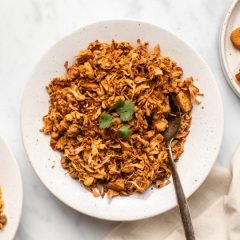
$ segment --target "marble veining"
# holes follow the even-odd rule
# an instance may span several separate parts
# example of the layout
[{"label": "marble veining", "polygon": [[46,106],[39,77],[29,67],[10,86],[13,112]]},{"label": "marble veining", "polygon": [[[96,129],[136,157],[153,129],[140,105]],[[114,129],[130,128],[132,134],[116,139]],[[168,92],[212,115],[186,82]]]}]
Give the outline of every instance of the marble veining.
[{"label": "marble veining", "polygon": [[232,154],[239,143],[239,138],[234,136],[240,136],[239,118],[240,120],[239,100],[233,93],[225,81],[220,64],[218,50],[218,36],[224,15],[231,4],[231,0],[192,0],[120,0],[74,0],[70,1],[60,0],[0,0],[0,28],[1,32],[0,43],[0,109],[1,113],[0,124],[0,132],[8,141],[16,157],[21,169],[24,187],[24,199],[22,219],[15,240],[38,240],[42,239],[59,240],[75,240],[79,239],[90,240],[100,240],[118,223],[99,220],[81,214],[69,208],[54,197],[42,184],[34,172],[28,161],[22,143],[20,127],[20,116],[21,96],[31,70],[47,49],[63,36],[86,24],[105,19],[122,18],[135,18],[157,24],[173,32],[185,40],[202,55],[209,65],[215,76],[223,97],[225,113],[225,126],[223,144],[217,162],[226,166],[229,165]]}]

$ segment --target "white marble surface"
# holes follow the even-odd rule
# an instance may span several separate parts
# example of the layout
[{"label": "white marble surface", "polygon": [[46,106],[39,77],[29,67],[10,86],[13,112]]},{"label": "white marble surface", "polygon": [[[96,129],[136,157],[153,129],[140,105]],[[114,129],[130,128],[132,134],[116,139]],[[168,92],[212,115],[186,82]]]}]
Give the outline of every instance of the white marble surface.
[{"label": "white marble surface", "polygon": [[117,223],[98,220],[78,213],[66,206],[58,200],[44,187],[36,176],[27,159],[22,143],[20,127],[20,115],[21,95],[31,70],[44,52],[60,38],[74,30],[86,24],[103,19],[118,18],[137,18],[157,24],[168,29],[184,39],[201,54],[210,66],[215,76],[223,97],[225,113],[225,128],[222,148],[217,162],[228,166],[232,155],[240,140],[240,123],[239,99],[232,93],[225,80],[221,69],[218,52],[218,35],[224,15],[231,3],[231,0],[180,0],[73,0],[69,1],[61,0],[0,0],[0,107],[0,132],[8,141],[16,157],[21,169],[24,187],[24,198],[23,213],[16,240],[34,240],[47,239],[70,240],[82,239],[87,240],[100,239],[114,227]]}]

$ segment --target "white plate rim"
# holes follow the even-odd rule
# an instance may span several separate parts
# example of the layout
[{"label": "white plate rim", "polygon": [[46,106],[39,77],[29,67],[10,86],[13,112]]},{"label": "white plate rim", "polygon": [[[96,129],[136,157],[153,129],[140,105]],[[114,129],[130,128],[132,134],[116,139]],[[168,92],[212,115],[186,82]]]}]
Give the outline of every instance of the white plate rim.
[{"label": "white plate rim", "polygon": [[225,42],[226,30],[230,20],[232,13],[237,5],[238,4],[240,3],[240,0],[235,0],[230,6],[225,16],[219,36],[219,46],[220,60],[222,68],[223,71],[226,79],[229,85],[235,94],[240,98],[240,91],[238,91],[237,83],[231,72],[228,67],[228,64],[226,60],[225,46]]},{"label": "white plate rim", "polygon": [[[6,141],[4,137],[0,136],[0,143],[2,146],[6,151],[9,154],[11,163],[14,167],[16,171],[16,179],[14,179],[18,182],[19,192],[19,205],[20,207],[17,213],[14,217],[16,221],[16,223],[9,234],[12,240],[15,236],[18,229],[18,227],[20,223],[22,213],[23,201],[23,186],[22,181],[21,172],[16,159],[14,155]],[[4,229],[4,231],[9,231],[8,228],[8,222]],[[4,199],[4,188],[3,190],[3,201]]]},{"label": "white plate rim", "polygon": [[206,62],[196,50],[192,47],[184,40],[178,36],[174,33],[156,24],[141,20],[130,18],[120,18],[115,19],[109,19],[101,21],[94,22],[90,24],[85,25],[65,35],[59,40],[49,47],[39,60],[35,65],[29,76],[29,79],[26,84],[22,95],[21,108],[21,122],[22,138],[25,150],[27,154],[29,161],[33,168],[35,173],[46,188],[56,197],[65,204],[75,210],[82,213],[95,218],[111,221],[129,221],[145,219],[151,217],[161,214],[172,209],[178,205],[176,204],[168,208],[163,212],[152,214],[142,216],[134,218],[128,218],[124,219],[120,218],[111,218],[111,219],[100,216],[101,215],[92,214],[87,211],[81,210],[81,211],[77,208],[71,205],[63,199],[56,195],[44,180],[40,176],[40,175],[34,167],[28,151],[24,137],[23,128],[23,110],[22,112],[24,102],[23,100],[25,95],[26,87],[31,81],[32,76],[35,70],[44,57],[48,55],[49,51],[56,45],[69,36],[83,30],[96,24],[104,24],[113,21],[130,21],[142,24],[147,24],[151,26],[159,28],[164,31],[172,35],[188,47],[204,64],[209,71],[211,75],[214,80],[212,83],[214,84],[217,91],[216,92],[219,101],[220,115],[222,116],[220,120],[220,137],[218,143],[217,150],[215,153],[214,161],[212,161],[211,165],[208,171],[202,181],[198,181],[196,185],[196,189],[189,193],[186,197],[189,198],[203,183],[206,179],[210,172],[218,156],[219,152],[222,142],[223,137],[224,115],[223,104],[221,94],[215,78],[210,68]]}]

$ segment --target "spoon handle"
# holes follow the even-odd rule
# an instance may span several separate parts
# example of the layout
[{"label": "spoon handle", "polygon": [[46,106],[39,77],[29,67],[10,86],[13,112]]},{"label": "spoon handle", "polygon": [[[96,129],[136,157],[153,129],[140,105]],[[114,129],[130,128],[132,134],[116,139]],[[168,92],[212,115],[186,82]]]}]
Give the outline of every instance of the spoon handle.
[{"label": "spoon handle", "polygon": [[170,167],[174,184],[179,208],[182,221],[184,229],[186,239],[189,240],[195,240],[195,236],[191,218],[189,210],[187,201],[181,184],[179,176],[177,172],[176,166],[174,161],[171,147],[171,143],[169,143],[168,146],[168,150],[170,162]]}]

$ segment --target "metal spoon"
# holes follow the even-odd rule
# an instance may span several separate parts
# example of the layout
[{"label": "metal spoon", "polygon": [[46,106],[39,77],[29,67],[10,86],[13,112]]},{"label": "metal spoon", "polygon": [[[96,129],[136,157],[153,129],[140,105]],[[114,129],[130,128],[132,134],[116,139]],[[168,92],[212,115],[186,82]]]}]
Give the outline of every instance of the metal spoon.
[{"label": "metal spoon", "polygon": [[168,127],[166,131],[164,133],[164,137],[168,151],[170,168],[172,175],[175,188],[176,195],[180,212],[181,217],[184,229],[186,239],[189,240],[195,240],[195,236],[192,223],[187,201],[184,193],[183,190],[179,176],[177,172],[176,166],[173,157],[171,146],[171,144],[173,140],[176,136],[179,130],[181,122],[181,113],[180,108],[174,95],[173,94],[169,94],[169,100],[171,108],[171,114],[169,114],[168,121]]}]

